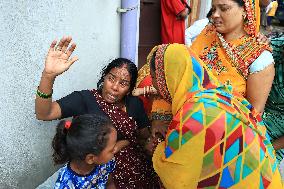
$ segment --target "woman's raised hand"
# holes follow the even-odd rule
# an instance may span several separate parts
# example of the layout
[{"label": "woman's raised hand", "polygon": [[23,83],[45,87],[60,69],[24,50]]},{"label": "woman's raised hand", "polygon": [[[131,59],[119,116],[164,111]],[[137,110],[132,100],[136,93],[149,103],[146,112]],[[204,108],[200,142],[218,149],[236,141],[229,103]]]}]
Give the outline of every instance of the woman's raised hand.
[{"label": "woman's raised hand", "polygon": [[56,40],[53,41],[50,46],[45,62],[45,66],[44,70],[45,74],[47,74],[53,77],[57,77],[56,76],[61,74],[65,71],[69,69],[69,68],[74,62],[78,60],[78,57],[74,57],[70,58],[70,57],[75,49],[76,48],[76,44],[75,43],[71,43],[72,39],[72,37],[64,37],[59,41],[58,45]]}]

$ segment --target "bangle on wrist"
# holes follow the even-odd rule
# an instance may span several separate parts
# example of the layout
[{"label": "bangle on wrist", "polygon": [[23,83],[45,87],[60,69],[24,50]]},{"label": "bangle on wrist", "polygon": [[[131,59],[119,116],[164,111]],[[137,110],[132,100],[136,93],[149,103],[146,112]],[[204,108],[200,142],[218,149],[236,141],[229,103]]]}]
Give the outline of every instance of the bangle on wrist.
[{"label": "bangle on wrist", "polygon": [[36,95],[37,93],[37,96],[41,97],[39,98],[47,99],[52,97],[53,91],[49,94],[48,94],[41,92],[37,87]]}]

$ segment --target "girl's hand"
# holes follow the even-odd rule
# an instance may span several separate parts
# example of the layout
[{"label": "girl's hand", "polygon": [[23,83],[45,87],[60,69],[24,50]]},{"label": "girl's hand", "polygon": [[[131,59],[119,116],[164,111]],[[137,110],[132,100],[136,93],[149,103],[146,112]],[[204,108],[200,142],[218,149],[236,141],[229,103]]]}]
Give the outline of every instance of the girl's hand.
[{"label": "girl's hand", "polygon": [[50,48],[46,57],[45,64],[44,73],[52,77],[56,77],[56,76],[61,74],[65,71],[69,69],[69,68],[74,62],[78,60],[78,57],[74,57],[70,59],[71,54],[72,54],[76,47],[76,43],[73,43],[69,46],[72,40],[72,37],[63,37],[57,45],[57,43],[56,39],[51,43]]}]

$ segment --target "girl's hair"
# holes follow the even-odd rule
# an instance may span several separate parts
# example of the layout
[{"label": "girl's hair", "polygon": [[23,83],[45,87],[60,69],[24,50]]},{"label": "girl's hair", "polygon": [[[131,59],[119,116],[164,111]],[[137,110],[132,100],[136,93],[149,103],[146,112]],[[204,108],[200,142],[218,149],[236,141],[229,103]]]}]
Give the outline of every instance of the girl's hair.
[{"label": "girl's hair", "polygon": [[125,58],[117,58],[111,62],[105,67],[103,69],[101,73],[101,77],[98,82],[97,84],[97,88],[98,90],[102,90],[104,79],[107,74],[112,70],[110,69],[116,68],[120,68],[124,66],[126,66],[127,69],[129,73],[131,78],[130,83],[130,87],[129,89],[130,95],[136,84],[138,73],[138,72],[137,68],[135,64],[129,60]]},{"label": "girl's hair", "polygon": [[241,7],[245,5],[244,0],[232,0],[235,2]]},{"label": "girl's hair", "polygon": [[[52,142],[52,146],[54,151],[53,155],[53,159],[55,164],[62,164],[72,160],[84,160],[87,154],[99,155],[106,146],[108,140],[108,136],[113,126],[111,121],[106,117],[104,117],[92,114],[87,114],[85,115],[81,115],[73,119],[72,122],[63,120],[57,126],[56,133],[54,137]],[[68,128],[68,122],[72,125]]]}]

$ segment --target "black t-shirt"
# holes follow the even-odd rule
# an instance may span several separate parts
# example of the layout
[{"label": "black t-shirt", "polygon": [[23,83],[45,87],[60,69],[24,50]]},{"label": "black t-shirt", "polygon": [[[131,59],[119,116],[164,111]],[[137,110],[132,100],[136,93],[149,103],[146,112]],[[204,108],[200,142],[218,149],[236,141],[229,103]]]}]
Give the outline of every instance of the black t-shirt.
[{"label": "black t-shirt", "polygon": [[[106,113],[101,110],[99,105],[96,100],[95,96],[93,94],[90,90],[84,90],[80,91],[76,91],[58,100],[57,101],[57,102],[61,108],[61,118],[65,118],[75,116],[86,114],[95,114],[105,116],[107,116]],[[125,100],[126,105],[126,109],[128,116],[133,118],[136,122],[139,129],[145,128],[146,127],[150,125],[150,122],[145,111],[142,101],[137,97],[131,96],[127,96]]]}]

